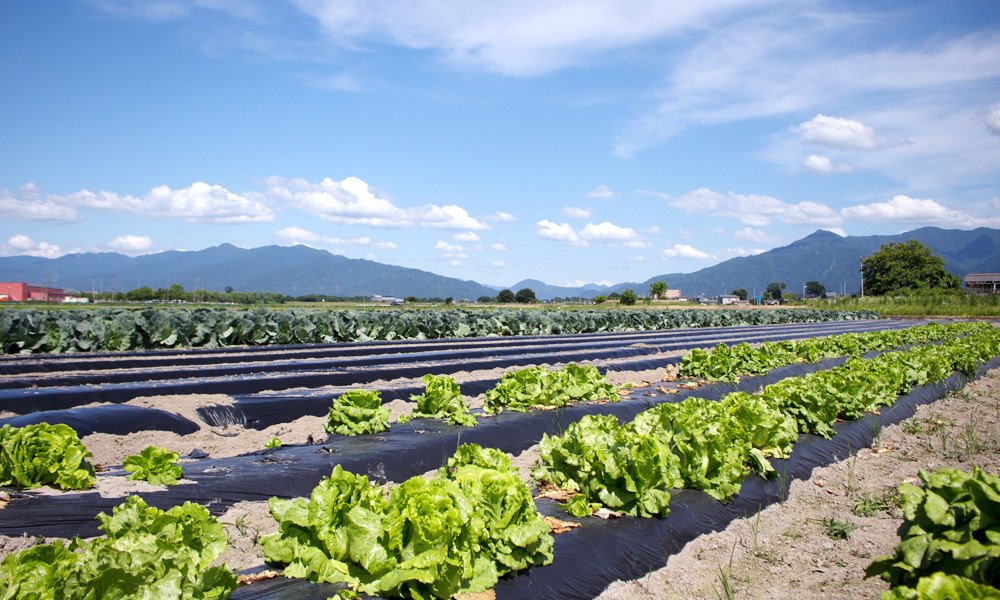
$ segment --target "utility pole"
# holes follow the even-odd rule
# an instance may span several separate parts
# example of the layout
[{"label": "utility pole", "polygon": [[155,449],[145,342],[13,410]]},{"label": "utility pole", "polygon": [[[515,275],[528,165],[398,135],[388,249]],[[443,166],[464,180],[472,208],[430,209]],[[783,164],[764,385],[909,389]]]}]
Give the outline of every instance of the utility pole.
[{"label": "utility pole", "polygon": [[114,303],[114,295],[115,281],[115,277],[113,273],[112,272],[111,293],[111,302]]},{"label": "utility pole", "polygon": [[861,287],[860,294],[863,299],[864,293],[864,280],[863,263],[863,259],[864,258],[860,259],[861,267],[860,265],[861,283]]}]

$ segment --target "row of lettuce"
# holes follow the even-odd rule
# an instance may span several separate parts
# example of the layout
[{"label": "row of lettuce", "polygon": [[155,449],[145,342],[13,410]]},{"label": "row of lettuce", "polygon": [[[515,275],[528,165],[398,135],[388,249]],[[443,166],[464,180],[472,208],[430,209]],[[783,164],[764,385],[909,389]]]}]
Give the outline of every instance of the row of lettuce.
[{"label": "row of lettuce", "polygon": [[191,310],[175,309],[78,309],[70,310],[0,309],[0,338],[3,354],[18,354],[145,350],[195,347],[258,346],[294,344],[320,344],[380,340],[410,340],[501,336],[567,334],[656,330],[679,328],[800,323],[878,318],[879,314],[869,311],[852,312],[832,310],[789,309],[763,310],[738,309],[732,310],[521,310],[507,309],[484,311],[454,310],[273,310],[262,308],[248,310],[199,308]]},{"label": "row of lettuce", "polygon": [[[724,502],[737,493],[747,473],[775,474],[767,457],[787,457],[800,431],[830,436],[835,418],[856,418],[888,403],[911,387],[941,380],[955,370],[967,372],[1000,353],[1000,335],[990,327],[951,328],[967,337],[947,339],[948,327],[927,339],[946,338],[943,344],[884,354],[869,360],[849,359],[842,367],[772,384],[760,394],[733,393],[716,402],[695,398],[651,408],[624,425],[613,417],[586,417],[559,436],[545,437],[541,444],[543,465],[532,475],[541,482],[575,493],[566,508],[572,515],[587,515],[599,505],[641,517],[667,514],[670,488],[698,488]],[[465,444],[431,480],[419,475],[390,490],[374,487],[367,479],[336,469],[305,499],[269,501],[280,531],[262,538],[263,553],[270,564],[284,566],[285,576],[346,584],[349,590],[388,596],[439,598],[488,589],[503,575],[552,561],[552,536],[505,454]],[[187,504],[163,512],[133,497],[100,520],[106,536],[87,542],[42,544],[6,557],[0,567],[0,598],[182,597],[226,599],[237,584],[234,575],[223,567],[209,567],[226,546],[221,527],[201,506]],[[999,480],[978,473],[923,476],[926,488],[903,488],[905,518],[897,555],[877,560],[868,574],[885,576],[895,586],[892,598],[931,598],[943,586],[964,592],[958,597],[990,597],[981,584],[995,584],[1000,565]],[[26,448],[39,452],[45,440],[14,440],[14,428],[0,429],[0,485],[12,484],[2,456],[19,457],[22,471],[42,470]],[[69,487],[87,482],[86,450],[60,440],[69,459],[80,459],[61,482]],[[131,466],[137,477],[142,466],[177,459],[151,454]],[[61,486],[58,474],[48,482]]]}]

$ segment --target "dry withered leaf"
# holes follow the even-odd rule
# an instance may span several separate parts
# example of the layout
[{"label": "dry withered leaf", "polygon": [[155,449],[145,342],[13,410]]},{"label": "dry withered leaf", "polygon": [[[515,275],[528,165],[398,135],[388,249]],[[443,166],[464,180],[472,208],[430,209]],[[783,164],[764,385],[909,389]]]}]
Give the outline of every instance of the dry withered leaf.
[{"label": "dry withered leaf", "polygon": [[679,368],[675,365],[669,365],[666,367],[666,371],[661,381],[668,382],[676,381],[679,376]]},{"label": "dry withered leaf", "polygon": [[550,527],[550,533],[555,535],[567,532],[571,529],[580,527],[581,524],[559,519],[555,517],[547,516],[543,516],[542,519],[548,523]]},{"label": "dry withered leaf", "polygon": [[676,389],[670,389],[666,388],[663,386],[659,386],[655,389],[661,393],[666,394],[677,394],[680,392]]},{"label": "dry withered leaf", "polygon": [[456,594],[452,597],[456,600],[496,600],[496,595],[494,589],[490,589],[482,592],[472,593],[464,593]]},{"label": "dry withered leaf", "polygon": [[561,502],[568,502],[577,492],[572,490],[554,489],[549,489],[543,491],[536,496],[536,498],[546,498],[555,500]]},{"label": "dry withered leaf", "polygon": [[651,387],[651,383],[648,381],[642,381],[641,383],[637,383],[632,386],[634,388],[644,388]]},{"label": "dry withered leaf", "polygon": [[820,479],[816,479],[812,481],[816,486],[820,487],[824,487],[827,483],[826,480]]},{"label": "dry withered leaf", "polygon": [[602,507],[593,512],[593,516],[607,520],[613,518],[620,518],[623,514],[620,512],[612,511],[604,507]]},{"label": "dry withered leaf", "polygon": [[238,585],[248,585],[252,583],[277,577],[281,574],[272,570],[266,570],[261,572],[247,575],[239,575],[237,578]]}]

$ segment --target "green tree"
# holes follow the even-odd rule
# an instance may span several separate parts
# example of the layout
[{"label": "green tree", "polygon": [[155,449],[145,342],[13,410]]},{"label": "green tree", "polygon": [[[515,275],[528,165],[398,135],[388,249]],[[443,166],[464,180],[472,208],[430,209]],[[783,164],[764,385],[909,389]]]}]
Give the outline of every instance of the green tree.
[{"label": "green tree", "polygon": [[636,301],[636,296],[634,292],[630,289],[626,289],[621,293],[619,301],[621,305],[626,306],[631,306],[635,305]]},{"label": "green tree", "polygon": [[783,282],[772,282],[767,287],[762,297],[763,300],[778,300],[782,299],[782,291],[786,288],[786,284]]},{"label": "green tree", "polygon": [[607,296],[603,295],[598,295],[593,298],[593,302],[598,305],[603,303],[604,302],[608,299]]},{"label": "green tree", "polygon": [[744,288],[740,288],[732,290],[731,294],[739,297],[743,301],[747,300],[748,294],[747,290]]},{"label": "green tree", "polygon": [[943,259],[917,240],[911,239],[904,242],[882,244],[880,249],[862,261],[863,288],[865,295],[877,296],[904,290],[940,289],[947,290],[960,288],[961,279],[945,270]]},{"label": "green tree", "polygon": [[487,303],[491,303],[494,299],[492,297],[483,295],[483,296],[478,297],[477,302],[483,304]]},{"label": "green tree", "polygon": [[805,283],[805,294],[815,297],[822,297],[825,295],[826,289],[822,284],[817,281],[809,281]]},{"label": "green tree", "polygon": [[499,292],[497,296],[497,303],[507,304],[515,302],[515,296],[513,292],[508,289],[504,289]]},{"label": "green tree", "polygon": [[454,303],[453,297],[448,297],[445,299],[445,303],[446,305],[450,305]]},{"label": "green tree", "polygon": [[142,286],[129,291],[125,295],[126,299],[133,301],[143,302],[151,300],[155,297],[155,293],[153,289],[148,286]]},{"label": "green tree", "polygon": [[619,300],[621,296],[621,294],[616,292],[612,292],[612,293],[608,295],[608,299],[613,300]]},{"label": "green tree", "polygon": [[655,299],[659,299],[666,294],[668,287],[666,283],[662,281],[655,281],[650,286],[650,295]]},{"label": "green tree", "polygon": [[523,288],[517,292],[515,296],[515,299],[518,303],[525,304],[533,303],[537,301],[535,294],[531,289],[527,288]]},{"label": "green tree", "polygon": [[416,297],[411,295],[412,296],[407,296],[404,298],[404,302],[407,303],[414,303],[418,302]]}]

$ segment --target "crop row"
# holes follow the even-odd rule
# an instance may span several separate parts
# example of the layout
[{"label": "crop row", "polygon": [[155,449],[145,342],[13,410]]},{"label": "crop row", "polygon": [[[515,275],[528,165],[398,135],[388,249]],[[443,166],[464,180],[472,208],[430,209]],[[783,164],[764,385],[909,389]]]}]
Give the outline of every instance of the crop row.
[{"label": "crop row", "polygon": [[16,354],[145,350],[172,348],[317,344],[378,340],[398,340],[637,331],[682,328],[819,322],[878,318],[877,312],[791,309],[765,310],[575,310],[571,311],[509,310],[471,311],[458,309],[442,311],[391,310],[385,311],[344,310],[272,310],[264,308],[248,310],[199,308],[193,310],[167,309],[126,310],[94,309],[47,311],[32,309],[0,309],[0,337],[3,354]]},{"label": "crop row", "polygon": [[913,387],[941,381],[955,371],[972,374],[978,365],[1000,354],[1000,332],[991,327],[966,337],[951,339],[939,345],[920,346],[900,352],[888,352],[871,359],[849,359],[844,365],[798,378],[788,378],[765,387],[759,395],[736,391],[717,402],[691,397],[680,403],[664,403],[639,414],[632,422],[621,425],[615,417],[586,416],[558,436],[543,436],[540,446],[543,465],[534,473],[535,478],[572,494],[567,510],[580,517],[602,507],[638,516],[662,515],[668,513],[669,489],[694,487],[724,502],[736,494],[747,471],[773,477],[774,472],[765,457],[787,458],[799,433],[817,434],[829,438],[834,434],[833,425],[838,418],[851,420],[873,413]]},{"label": "crop row", "polygon": [[792,339],[765,342],[756,348],[746,343],[730,346],[720,343],[710,351],[695,349],[684,356],[679,371],[681,376],[702,378],[707,380],[733,382],[742,374],[762,375],[777,367],[804,361],[813,363],[823,359],[843,356],[858,357],[870,352],[883,351],[901,347],[906,345],[933,342],[992,329],[989,324],[982,322],[966,322],[946,325],[935,323],[893,331],[877,331],[841,334],[822,338]]},{"label": "crop row", "polygon": [[[279,533],[263,541],[265,554],[272,564],[286,565],[285,575],[340,582],[369,593],[427,598],[486,589],[501,575],[552,561],[552,539],[504,454],[464,445],[433,479],[412,478],[386,495],[362,477],[336,470],[315,489],[310,500],[271,501],[272,516],[281,524]],[[671,488],[695,486],[724,501],[739,491],[739,484],[749,471],[773,475],[767,456],[787,457],[799,431],[831,435],[827,428],[837,416],[856,417],[915,385],[936,381],[956,370],[967,372],[985,359],[1000,354],[1000,333],[983,329],[965,338],[865,360],[851,359],[840,368],[768,386],[761,395],[733,394],[718,403],[692,397],[680,403],[659,405],[624,426],[612,417],[590,437],[581,438],[577,462],[588,460],[587,449],[605,450],[595,462],[618,479],[590,497],[583,490],[564,485],[577,495],[570,505],[572,513],[599,504],[630,512],[617,502],[635,493],[635,514],[664,514]],[[7,557],[0,566],[0,597],[36,598],[127,597],[156,592],[162,597],[226,598],[236,582],[225,570],[208,567],[218,554],[219,541],[207,511],[193,504],[163,512],[134,498],[100,519],[106,536],[88,544],[74,540],[67,550],[60,541]],[[544,467],[535,475],[548,480],[557,467],[543,440]],[[723,412],[740,425],[727,430],[712,419]],[[121,548],[128,548],[137,557],[130,562]],[[68,448],[62,456],[79,456],[79,450]],[[563,463],[573,460],[574,451],[565,451]],[[667,473],[660,483],[650,484],[658,473]],[[590,474],[583,481],[601,481],[598,475]],[[590,418],[568,428],[565,437]],[[815,410],[833,400],[836,407]]]}]

